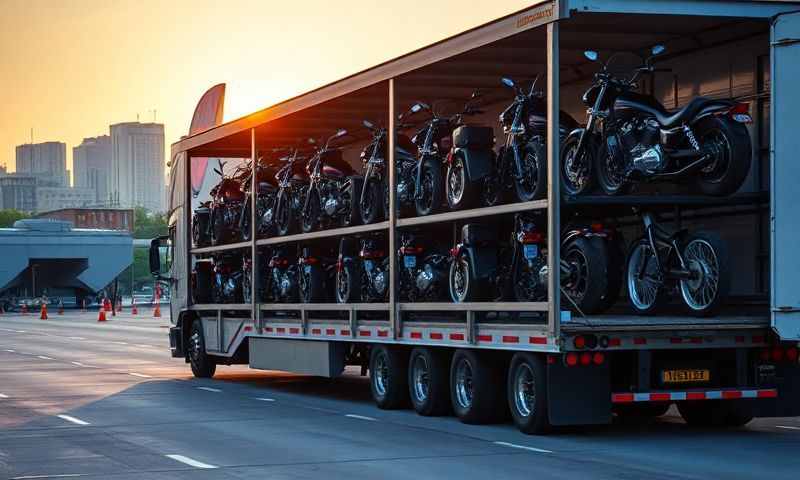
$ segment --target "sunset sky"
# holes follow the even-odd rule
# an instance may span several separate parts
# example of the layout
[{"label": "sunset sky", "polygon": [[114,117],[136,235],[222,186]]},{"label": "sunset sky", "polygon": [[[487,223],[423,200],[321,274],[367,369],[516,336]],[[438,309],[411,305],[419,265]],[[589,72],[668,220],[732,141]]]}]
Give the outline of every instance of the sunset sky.
[{"label": "sunset sky", "polygon": [[514,11],[533,3],[529,0],[505,0],[497,2],[468,2],[452,0],[408,0],[404,2],[353,0],[334,2],[326,0],[287,1],[249,0],[214,1],[201,0],[0,0],[0,56],[2,63],[0,89],[5,95],[0,123],[0,163],[14,171],[14,146],[29,141],[31,127],[36,141],[66,141],[68,169],[72,169],[71,149],[85,138],[108,133],[108,124],[132,120],[152,121],[155,109],[157,121],[165,123],[167,146],[186,133],[195,104],[206,89],[219,82],[227,83],[225,121],[230,120]]}]

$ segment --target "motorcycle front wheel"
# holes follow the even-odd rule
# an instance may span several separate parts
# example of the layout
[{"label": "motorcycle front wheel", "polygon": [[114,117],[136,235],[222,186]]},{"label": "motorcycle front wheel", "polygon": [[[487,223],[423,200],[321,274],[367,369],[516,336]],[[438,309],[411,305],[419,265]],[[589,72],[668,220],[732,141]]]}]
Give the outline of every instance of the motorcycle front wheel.
[{"label": "motorcycle front wheel", "polygon": [[481,282],[477,279],[471,266],[468,254],[461,254],[451,262],[449,274],[449,289],[452,301],[455,303],[478,301],[483,299],[487,290],[486,285],[481,285]]},{"label": "motorcycle front wheel", "polygon": [[323,273],[321,269],[318,265],[312,265],[301,268],[299,276],[299,290],[301,303],[319,303],[326,301],[323,288]]},{"label": "motorcycle front wheel", "polygon": [[426,216],[435,213],[440,209],[443,199],[443,186],[441,162],[435,157],[424,160],[421,166],[422,170],[420,178],[420,192],[416,193],[415,204],[417,216]]},{"label": "motorcycle front wheel", "polygon": [[712,160],[709,165],[698,172],[696,179],[697,186],[703,194],[715,196],[725,196],[735,193],[741,186],[749,172],[752,158],[752,147],[749,134],[745,126],[725,116],[721,117],[711,116],[702,120],[696,127],[696,136],[702,149],[708,152]]},{"label": "motorcycle front wheel", "polygon": [[356,303],[361,299],[360,292],[360,275],[356,262],[352,261],[348,261],[343,264],[341,268],[337,271],[336,278],[336,299],[338,303],[346,304],[347,303]]},{"label": "motorcycle front wheel", "polygon": [[618,195],[624,195],[630,191],[630,184],[626,181],[624,170],[625,166],[623,160],[614,157],[610,152],[605,142],[602,142],[596,154],[596,168],[598,184],[605,194],[613,196]]},{"label": "motorcycle front wheel", "polygon": [[293,233],[295,229],[294,216],[291,199],[288,193],[284,190],[278,194],[275,206],[275,224],[278,235],[283,236]]},{"label": "motorcycle front wheel", "polygon": [[306,206],[301,213],[301,228],[304,233],[310,233],[317,229],[320,223],[320,215],[321,215],[319,195],[316,190],[311,190],[308,195],[308,198],[306,202]]},{"label": "motorcycle front wheel", "polygon": [[541,257],[534,258],[531,266],[523,255],[518,255],[516,268],[514,269],[513,282],[513,290],[516,301],[521,302],[535,302],[547,300],[547,287],[546,283],[540,274],[543,267],[546,266],[546,260]]},{"label": "motorcycle front wheel", "polygon": [[467,177],[464,160],[461,154],[453,157],[452,161],[448,167],[446,177],[446,196],[448,205],[451,211],[455,211],[465,209],[471,207],[474,202],[478,189],[478,183],[470,181]]},{"label": "motorcycle front wheel", "polygon": [[663,277],[658,268],[655,253],[646,239],[642,238],[634,243],[628,256],[627,271],[627,286],[629,301],[632,309],[637,313],[643,315],[651,315],[657,312],[666,301],[666,290],[663,284]]},{"label": "motorcycle front wheel", "polygon": [[[362,224],[369,224],[376,223],[385,219],[388,211],[388,206],[384,209],[384,200],[385,188],[382,181],[375,178],[367,179],[367,185],[364,193],[364,197],[360,199],[359,208]],[[388,195],[385,200],[388,202]]]},{"label": "motorcycle front wheel", "polygon": [[514,182],[516,197],[519,202],[525,202],[540,199],[545,197],[547,193],[547,171],[545,146],[542,141],[534,140],[527,144],[522,151],[522,164],[523,172],[519,172],[519,176]]},{"label": "motorcycle front wheel", "polygon": [[607,276],[608,254],[603,244],[596,244],[584,237],[577,237],[563,245],[561,253],[562,262],[568,266],[570,273],[566,281],[562,281],[563,292],[570,298],[564,305],[576,305],[578,309],[585,314],[594,314],[599,311],[603,303],[603,299],[607,291]]},{"label": "motorcycle front wheel", "polygon": [[710,233],[697,233],[687,239],[681,253],[687,269],[691,272],[691,278],[680,280],[680,287],[681,297],[692,315],[699,316],[708,316],[713,315],[728,295],[730,278],[728,271],[728,262],[726,246],[719,237]]},{"label": "motorcycle front wheel", "polygon": [[225,244],[228,238],[224,221],[224,215],[216,209],[212,210],[210,215],[211,229],[211,244],[215,246]]},{"label": "motorcycle front wheel", "polygon": [[578,153],[578,147],[580,135],[569,135],[564,141],[562,146],[560,158],[560,167],[561,185],[564,193],[571,196],[576,196],[587,193],[590,191],[594,181],[593,173],[594,156],[592,141],[587,142],[585,147],[582,152]]}]

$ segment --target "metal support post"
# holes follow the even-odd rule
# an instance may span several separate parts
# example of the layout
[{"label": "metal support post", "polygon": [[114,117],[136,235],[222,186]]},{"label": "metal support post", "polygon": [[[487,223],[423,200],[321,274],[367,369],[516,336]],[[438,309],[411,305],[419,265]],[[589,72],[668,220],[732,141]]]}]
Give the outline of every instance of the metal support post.
[{"label": "metal support post", "polygon": [[388,80],[388,130],[387,134],[388,140],[387,170],[389,175],[389,185],[388,189],[389,201],[388,227],[389,245],[389,268],[390,278],[389,301],[389,317],[393,338],[398,339],[401,333],[400,326],[400,320],[401,316],[398,307],[397,295],[399,288],[396,264],[396,232],[396,186],[395,157],[396,131],[395,96],[395,89],[394,78]]},{"label": "metal support post", "polygon": [[250,211],[251,219],[250,223],[251,233],[250,239],[251,259],[251,296],[252,318],[257,332],[261,333],[260,311],[259,306],[260,279],[258,273],[261,267],[258,263],[258,259],[256,243],[257,225],[257,214],[256,201],[258,193],[257,166],[256,133],[254,127],[251,131],[251,162]]},{"label": "metal support post", "polygon": [[547,130],[548,235],[548,263],[549,267],[548,288],[549,309],[548,314],[548,331],[552,337],[558,337],[560,333],[560,228],[560,153],[559,120],[560,105],[559,98],[560,87],[559,32],[559,22],[552,22],[547,25]]}]

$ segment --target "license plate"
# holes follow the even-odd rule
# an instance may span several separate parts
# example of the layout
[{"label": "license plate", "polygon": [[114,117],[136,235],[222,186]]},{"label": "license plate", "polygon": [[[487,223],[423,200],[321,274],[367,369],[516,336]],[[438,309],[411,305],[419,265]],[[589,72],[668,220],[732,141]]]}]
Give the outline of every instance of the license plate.
[{"label": "license plate", "polygon": [[410,256],[406,255],[405,257],[404,255],[404,266],[407,268],[412,268],[416,266],[416,257],[414,256]]},{"label": "license plate", "polygon": [[706,382],[710,381],[710,371],[706,369],[678,369],[674,370],[662,370],[662,377],[663,383],[683,383]]},{"label": "license plate", "polygon": [[524,257],[527,259],[532,259],[538,257],[539,250],[538,245],[534,244],[527,244],[525,245],[524,246]]}]

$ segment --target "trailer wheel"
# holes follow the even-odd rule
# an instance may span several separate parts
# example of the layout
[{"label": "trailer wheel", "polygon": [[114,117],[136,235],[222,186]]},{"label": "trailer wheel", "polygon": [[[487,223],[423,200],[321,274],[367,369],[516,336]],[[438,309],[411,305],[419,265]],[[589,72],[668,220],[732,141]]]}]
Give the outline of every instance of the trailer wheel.
[{"label": "trailer wheel", "polygon": [[540,356],[530,353],[520,353],[515,354],[511,362],[507,379],[507,390],[508,402],[513,421],[520,431],[529,434],[539,434],[547,432],[550,427],[547,406],[547,387],[546,368]]},{"label": "trailer wheel", "polygon": [[497,365],[493,363],[487,355],[473,350],[458,349],[454,355],[451,363],[450,374],[450,394],[454,413],[463,423],[472,424],[490,423],[499,420],[504,416],[505,408],[505,389],[503,383],[504,376]]},{"label": "trailer wheel", "polygon": [[448,386],[448,358],[444,353],[428,348],[418,347],[412,350],[409,360],[408,375],[409,392],[412,405],[416,412],[424,416],[436,416],[445,415],[450,408],[450,398]]},{"label": "trailer wheel", "polygon": [[713,401],[703,400],[705,401],[685,402],[678,402],[678,410],[684,420],[689,426],[696,427],[727,427],[731,428],[743,426],[748,423],[754,418],[749,406],[733,400]]},{"label": "trailer wheel", "polygon": [[200,319],[196,319],[192,323],[189,340],[188,350],[188,354],[192,371],[195,377],[200,378],[212,378],[216,369],[216,364],[215,359],[206,353],[202,323]]},{"label": "trailer wheel", "polygon": [[369,368],[370,376],[370,388],[373,399],[378,407],[382,409],[398,409],[406,406],[408,401],[407,368],[407,356],[400,350],[384,345],[376,345],[371,348]]}]

